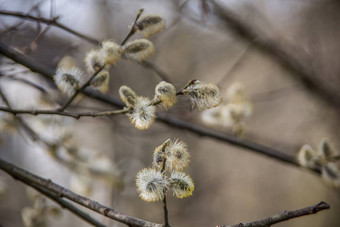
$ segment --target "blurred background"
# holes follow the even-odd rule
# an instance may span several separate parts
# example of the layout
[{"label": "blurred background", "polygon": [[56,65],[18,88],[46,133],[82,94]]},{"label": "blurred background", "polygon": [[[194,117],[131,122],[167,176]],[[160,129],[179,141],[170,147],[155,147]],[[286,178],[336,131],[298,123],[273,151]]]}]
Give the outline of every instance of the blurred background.
[{"label": "blurred background", "polygon": [[[58,15],[60,23],[84,34],[99,40],[110,39],[121,42],[127,34],[140,8],[144,8],[144,14],[158,14],[166,19],[166,29],[150,38],[157,50],[149,60],[163,70],[178,90],[189,80],[195,79],[219,85],[227,105],[228,88],[235,83],[241,84],[251,110],[242,122],[243,138],[295,155],[304,144],[309,144],[316,149],[320,140],[325,137],[336,147],[340,148],[339,136],[340,128],[340,95],[338,91],[340,84],[339,44],[340,26],[340,2],[333,0],[288,1],[264,1],[230,0],[226,1],[192,0],[183,1],[129,0],[124,1],[114,0],[41,0],[0,0],[0,10],[16,11],[50,19]],[[135,184],[136,172],[151,165],[153,150],[169,138],[178,138],[187,143],[192,160],[186,171],[196,183],[193,195],[185,199],[178,199],[169,195],[168,200],[169,218],[171,226],[212,226],[257,220],[285,210],[293,210],[324,201],[330,203],[330,210],[280,223],[275,226],[326,226],[335,227],[340,225],[340,204],[339,189],[326,184],[317,174],[211,138],[198,136],[190,132],[157,122],[149,130],[141,131],[135,129],[126,116],[72,119],[53,116],[24,116],[24,120],[43,137],[65,144],[72,154],[81,159],[81,165],[70,166],[54,155],[41,143],[32,141],[25,131],[18,129],[11,117],[1,112],[2,123],[0,157],[12,163],[71,189],[78,193],[132,216],[159,223],[163,221],[162,202],[149,203],[139,199]],[[59,60],[66,55],[74,56],[78,65],[85,70],[84,59],[86,53],[97,46],[58,28],[0,14],[0,41],[24,53],[36,62],[54,70]],[[60,215],[55,203],[28,192],[25,185],[14,180],[5,173],[0,171],[1,190],[0,221],[1,226],[25,226],[22,217],[30,216],[27,207],[43,207],[46,226],[89,226],[65,210]],[[65,100],[53,83],[0,55],[0,86],[14,107],[21,108],[47,108],[42,98],[50,98],[57,102]],[[126,85],[135,90],[138,95],[153,97],[155,85],[162,80],[154,71],[133,62],[122,60],[110,70],[110,89],[107,95],[118,98],[119,86]],[[204,125],[231,134],[233,130],[230,124],[207,124],[199,110],[192,109],[188,99],[180,97],[179,102],[167,112],[194,124]],[[110,107],[92,99],[84,98],[72,106],[71,110],[106,110]],[[88,211],[109,226],[125,226],[118,223]],[[32,86],[28,82],[33,83],[43,89]],[[142,36],[135,34],[131,40]]]}]

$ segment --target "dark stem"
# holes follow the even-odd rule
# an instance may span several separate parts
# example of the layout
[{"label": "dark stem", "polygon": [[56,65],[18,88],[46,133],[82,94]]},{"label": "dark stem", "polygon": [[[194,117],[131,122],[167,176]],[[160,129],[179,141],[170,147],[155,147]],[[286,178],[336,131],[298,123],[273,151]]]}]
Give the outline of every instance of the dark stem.
[{"label": "dark stem", "polygon": [[137,21],[143,12],[144,10],[142,7],[138,12],[136,16],[135,20],[130,30],[130,31],[123,41],[121,42],[121,46],[123,46],[128,40],[137,30],[136,25]]},{"label": "dark stem", "polygon": [[[164,192],[163,204],[164,218],[164,226],[166,227],[170,227],[169,222],[168,216],[168,212],[166,198],[166,189]],[[169,145],[170,141],[169,138],[167,141],[163,143],[162,150],[163,156],[164,158],[161,170],[161,172],[163,175],[164,178],[164,173],[166,169],[166,162],[167,160],[165,150],[168,145]]]},{"label": "dark stem", "polygon": [[170,227],[169,221],[168,218],[168,212],[166,199],[166,195],[164,195],[163,202],[164,219],[164,226],[166,227]]},{"label": "dark stem", "polygon": [[[252,151],[283,162],[291,164],[297,167],[300,167],[296,159],[296,157],[285,152],[269,147],[250,141],[245,140],[237,138],[224,132],[216,130],[186,121],[179,118],[171,116],[170,114],[158,113],[157,116],[157,120],[166,124],[172,127],[174,127],[187,130],[197,135],[202,136],[213,138],[217,140],[250,150]],[[0,53],[20,64],[30,69],[34,72],[40,73],[40,74],[49,79],[52,79],[54,73],[52,70],[46,69],[46,67],[38,63],[33,61],[27,57],[21,54],[4,44],[0,42]],[[84,90],[84,94],[97,100],[107,104],[121,108],[125,105],[120,101],[111,97],[106,96],[97,92],[87,91],[89,90]],[[320,173],[319,171],[311,170],[312,171]]]},{"label": "dark stem", "polygon": [[52,18],[54,19],[49,19],[40,17],[36,17],[28,14],[24,14],[20,12],[14,12],[2,10],[0,10],[0,15],[17,17],[20,18],[28,20],[35,21],[47,24],[48,25],[52,25],[64,30],[87,41],[96,45],[99,43],[98,40],[97,40],[86,35],[80,33],[63,25],[58,22],[57,21],[58,17]]}]

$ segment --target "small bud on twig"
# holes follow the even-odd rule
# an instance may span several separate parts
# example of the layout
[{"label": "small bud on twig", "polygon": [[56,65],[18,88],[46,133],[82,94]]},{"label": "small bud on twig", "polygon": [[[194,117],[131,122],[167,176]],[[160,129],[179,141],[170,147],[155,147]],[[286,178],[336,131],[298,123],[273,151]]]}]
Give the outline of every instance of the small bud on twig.
[{"label": "small bud on twig", "polygon": [[143,34],[146,38],[150,37],[152,35],[161,31],[165,28],[165,19],[157,15],[146,15],[142,17],[141,17],[139,21],[136,25],[137,28],[139,32]]},{"label": "small bud on twig", "polygon": [[145,39],[139,39],[127,43],[127,44],[123,46],[125,56],[129,59],[134,60],[140,62],[144,61],[147,58],[153,54],[155,50],[154,45],[149,40]]}]

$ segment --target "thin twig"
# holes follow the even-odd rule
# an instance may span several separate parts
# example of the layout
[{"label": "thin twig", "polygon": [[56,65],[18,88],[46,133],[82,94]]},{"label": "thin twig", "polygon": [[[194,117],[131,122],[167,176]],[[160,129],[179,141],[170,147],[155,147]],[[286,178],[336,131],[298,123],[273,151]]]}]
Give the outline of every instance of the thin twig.
[{"label": "thin twig", "polygon": [[226,87],[225,86],[226,82],[231,79],[233,74],[236,70],[242,63],[246,58],[247,54],[249,53],[251,49],[253,44],[251,42],[243,52],[233,64],[226,74],[221,78],[219,82],[217,82],[217,84],[221,89]]},{"label": "thin twig", "polygon": [[0,159],[0,169],[6,172],[14,178],[25,183],[26,184],[35,187],[37,186],[43,188],[56,194],[61,198],[66,198],[78,204],[94,211],[105,216],[122,223],[131,226],[142,226],[157,227],[161,227],[162,225],[150,222],[140,219],[123,214],[113,209],[103,205],[97,202],[84,197],[77,194],[55,183],[48,179],[45,179],[29,172],[5,161]]},{"label": "thin twig", "polygon": [[[0,34],[1,38],[7,31],[15,30],[18,30],[21,25],[25,23],[25,21],[21,21],[21,22],[15,24],[7,28],[3,31]],[[39,10],[39,5],[43,2],[41,1],[32,6],[30,10],[26,13],[28,14],[32,14],[30,13],[37,11],[39,14],[38,8]]]},{"label": "thin twig", "polygon": [[[69,106],[76,96],[78,94],[88,85],[85,85],[90,84],[91,78],[87,83],[75,93],[62,107],[56,109],[48,110],[35,110],[19,109],[15,109],[8,107],[8,108],[0,106],[0,111],[10,113],[16,116],[16,115],[20,114],[41,115],[58,115],[70,117],[77,119],[81,118],[82,117],[92,117],[109,116],[121,114],[125,114],[129,113],[132,109],[133,108],[127,108],[125,107],[121,109],[117,110],[104,111],[96,112],[86,112],[80,113],[66,112],[64,111],[67,106]],[[190,81],[188,81],[190,82],[175,94],[178,95],[183,95],[182,90],[189,86],[192,82],[194,80]],[[149,104],[155,106],[161,104],[162,102],[161,100],[157,100]],[[92,78],[97,74],[95,73],[93,77]]]},{"label": "thin twig", "polygon": [[47,25],[43,30],[44,31],[39,32],[39,33],[31,43],[30,45],[25,48],[24,48],[23,52],[26,54],[28,54],[35,49],[36,49],[37,45],[37,44],[39,41],[47,32],[51,27],[51,25]]},{"label": "thin twig", "polygon": [[47,93],[46,89],[38,84],[37,84],[33,82],[23,78],[13,77],[9,77],[6,75],[5,79],[7,79],[21,82],[34,88],[45,94],[46,93]]},{"label": "thin twig", "polygon": [[[164,227],[170,227],[168,215],[168,211],[166,197],[166,190],[164,190],[164,196],[162,202],[164,217]],[[167,140],[163,145],[162,147],[162,151],[164,159],[162,165],[161,172],[163,176],[164,179],[164,176],[165,178],[164,173],[166,169],[166,163],[167,159],[165,153],[165,148],[169,145],[169,141],[171,140]]]},{"label": "thin twig", "polygon": [[166,196],[165,194],[163,200],[163,204],[164,220],[164,227],[170,227],[168,216],[168,212],[167,205]]},{"label": "thin twig", "polygon": [[62,24],[58,22],[57,21],[58,17],[52,18],[54,19],[49,19],[41,17],[36,17],[28,14],[24,14],[21,12],[8,11],[4,10],[0,10],[0,15],[17,17],[20,18],[28,20],[35,21],[47,24],[48,25],[52,25],[64,30],[91,43],[96,45],[99,43],[98,40],[95,39],[69,28]]},{"label": "thin twig", "polygon": [[81,118],[82,117],[93,117],[108,116],[120,114],[125,114],[129,112],[131,110],[128,108],[123,109],[106,111],[96,112],[91,112],[77,113],[61,111],[57,109],[58,110],[35,110],[17,109],[9,108],[0,106],[0,111],[2,111],[13,114],[14,115],[22,114],[39,115],[57,115],[71,117],[77,119]]},{"label": "thin twig", "polygon": [[278,223],[289,220],[290,219],[299,217],[307,215],[314,214],[320,211],[331,208],[330,207],[326,202],[320,202],[320,203],[304,208],[296,210],[290,211],[286,210],[280,213],[264,219],[252,222],[246,223],[241,223],[233,225],[227,225],[229,226],[223,225],[218,226],[220,227],[267,227],[272,225]]},{"label": "thin twig", "polygon": [[121,46],[123,46],[128,40],[137,30],[136,24],[137,22],[144,10],[142,7],[138,12],[136,16],[135,20],[128,34],[125,38],[121,43]]}]

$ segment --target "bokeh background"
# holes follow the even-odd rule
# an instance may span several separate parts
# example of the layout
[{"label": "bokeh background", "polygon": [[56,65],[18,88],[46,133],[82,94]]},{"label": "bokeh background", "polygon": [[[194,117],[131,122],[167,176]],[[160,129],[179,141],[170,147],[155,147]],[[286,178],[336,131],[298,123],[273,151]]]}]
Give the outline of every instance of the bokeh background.
[{"label": "bokeh background", "polygon": [[[18,11],[42,17],[60,16],[59,22],[75,30],[100,40],[109,38],[120,42],[126,35],[139,9],[144,7],[144,14],[157,14],[166,18],[167,28],[150,39],[156,47],[156,52],[149,60],[165,72],[178,90],[189,80],[196,79],[217,84],[225,96],[227,88],[234,82],[242,83],[246,93],[253,106],[253,114],[245,121],[246,131],[243,138],[295,155],[304,143],[316,147],[322,138],[327,137],[336,147],[340,148],[339,137],[340,128],[339,105],[340,66],[339,62],[340,2],[333,0],[287,1],[242,0],[214,1],[205,0],[173,1],[143,0],[91,0],[59,1],[0,0],[0,10]],[[91,162],[97,157],[105,157],[96,163],[101,166],[109,165],[114,175],[119,178],[120,183],[66,167],[48,155],[44,146],[34,142],[21,130],[12,132],[1,131],[0,157],[28,170],[61,184],[126,214],[159,223],[163,221],[162,206],[160,202],[150,203],[140,200],[135,185],[135,175],[141,169],[151,165],[153,149],[168,138],[179,138],[187,143],[191,154],[191,163],[187,170],[195,182],[195,190],[192,197],[180,200],[169,195],[168,204],[171,226],[215,226],[219,224],[232,224],[260,219],[284,210],[298,209],[324,200],[330,204],[331,210],[281,223],[276,226],[324,226],[335,227],[340,225],[340,190],[325,184],[319,176],[308,171],[208,137],[200,137],[189,132],[157,122],[147,131],[139,131],[132,126],[126,116],[98,118],[66,119],[61,117],[25,116],[26,122],[48,139],[56,139],[68,133],[71,146],[76,148]],[[24,78],[45,88],[50,96],[59,101],[63,99],[53,83],[0,56],[0,85],[15,107],[28,108],[41,108],[41,91],[8,77]],[[39,40],[36,47],[26,54],[37,62],[53,70],[64,55],[72,55],[81,68],[85,69],[83,61],[85,54],[96,46],[53,26]],[[161,79],[155,72],[132,62],[123,60],[110,69],[110,97],[118,97],[118,90],[121,85],[131,86],[139,95],[153,97],[154,87]],[[22,219],[22,209],[33,204],[27,195],[25,185],[15,181],[4,172],[0,172],[0,179],[8,189],[2,197],[0,204],[0,225],[5,226],[24,226]],[[20,50],[26,49],[46,25],[0,15],[0,41]],[[191,108],[189,100],[181,97],[178,104],[168,111],[172,115],[196,124],[203,124],[200,111]],[[303,75],[293,70],[264,45],[258,45],[259,41],[278,48],[309,73],[308,80],[320,87],[322,92],[302,79]],[[68,212],[64,211],[60,218],[47,217],[47,226],[89,226]],[[228,13],[256,33],[256,37],[249,37],[236,26],[223,18],[217,8]],[[106,109],[110,107],[86,97],[71,108]],[[109,226],[124,226],[118,223],[89,212]],[[209,126],[229,134],[232,130],[219,126]],[[139,38],[138,34],[131,39]]]}]

